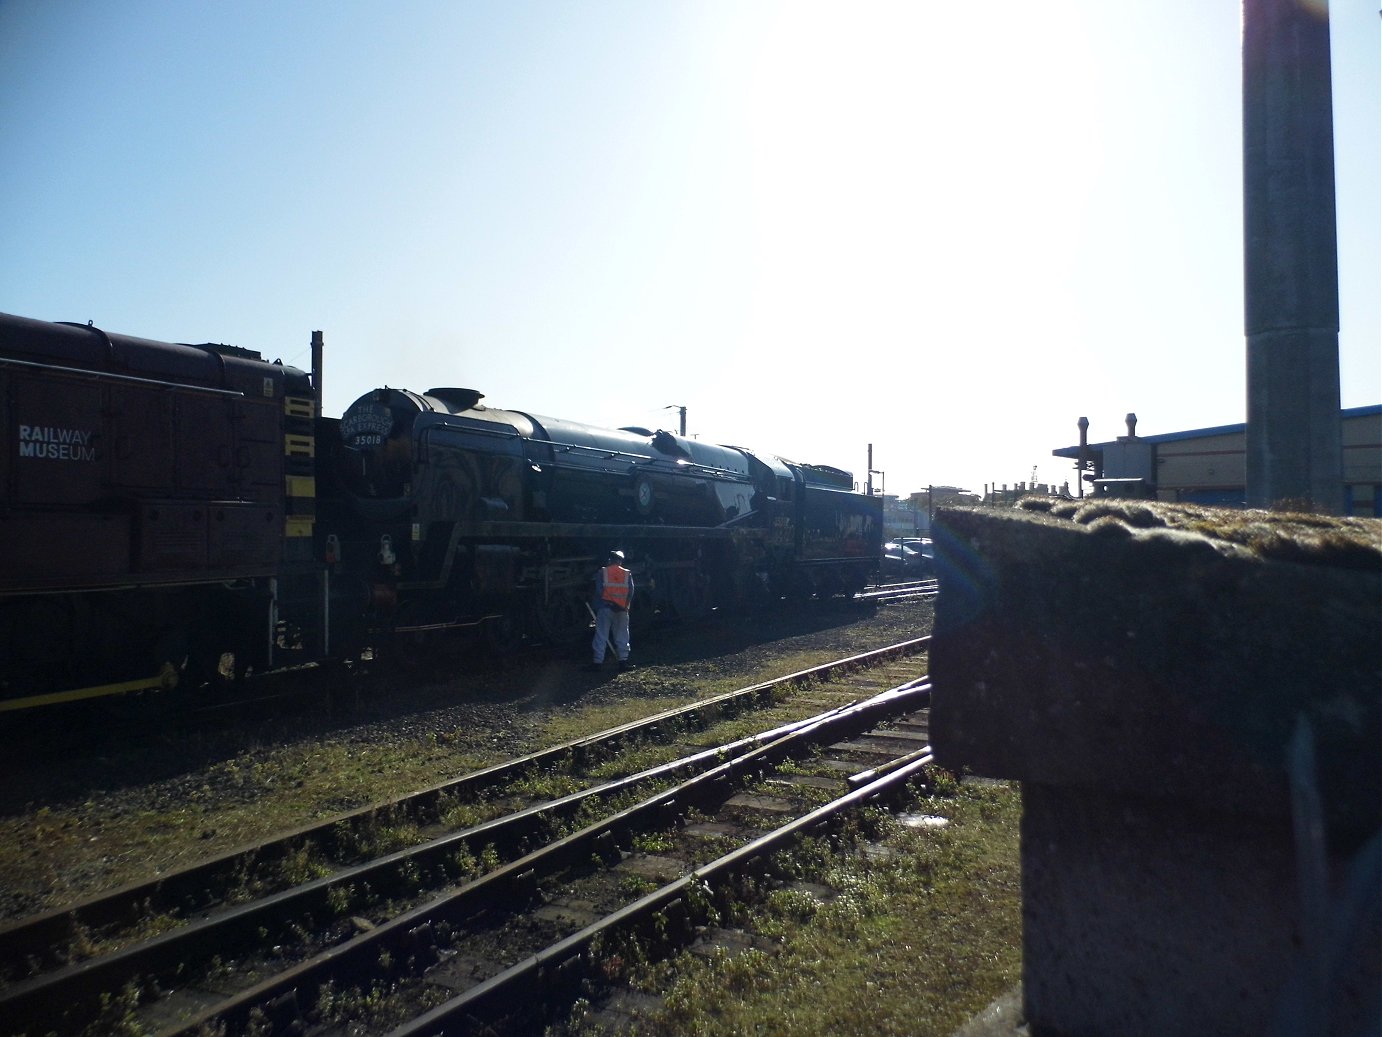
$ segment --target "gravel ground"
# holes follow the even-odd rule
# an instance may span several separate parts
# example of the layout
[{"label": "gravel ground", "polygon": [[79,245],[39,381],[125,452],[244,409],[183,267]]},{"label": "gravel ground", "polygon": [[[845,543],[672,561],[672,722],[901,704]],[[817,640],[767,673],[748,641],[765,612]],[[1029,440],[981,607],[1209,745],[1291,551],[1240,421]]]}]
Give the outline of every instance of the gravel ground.
[{"label": "gravel ground", "polygon": [[632,672],[591,674],[582,668],[587,656],[545,651],[499,664],[464,651],[421,670],[336,677],[333,694],[316,696],[309,708],[266,719],[228,716],[213,724],[169,721],[170,702],[160,699],[114,704],[83,713],[24,719],[0,732],[4,777],[0,784],[0,921],[31,914],[398,792],[430,785],[488,762],[529,752],[553,742],[553,721],[566,719],[578,732],[599,730],[616,709],[644,703],[654,709],[929,633],[934,615],[930,599],[894,604],[826,603],[751,617],[715,617],[693,626],[655,630],[636,636]]}]

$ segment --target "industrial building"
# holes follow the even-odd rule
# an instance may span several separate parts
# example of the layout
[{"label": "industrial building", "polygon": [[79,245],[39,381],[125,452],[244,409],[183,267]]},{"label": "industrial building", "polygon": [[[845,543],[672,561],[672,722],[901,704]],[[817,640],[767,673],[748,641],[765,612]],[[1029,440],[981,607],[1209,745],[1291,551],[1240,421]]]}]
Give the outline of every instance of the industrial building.
[{"label": "industrial building", "polygon": [[[1136,414],[1127,415],[1128,434],[1106,442],[1088,442],[1053,450],[1053,456],[1071,459],[1081,476],[1085,495],[1101,494],[1236,507],[1246,506],[1245,423],[1139,437]],[[1382,517],[1382,404],[1341,410],[1344,515]],[[1081,438],[1085,439],[1087,422],[1081,418]]]}]

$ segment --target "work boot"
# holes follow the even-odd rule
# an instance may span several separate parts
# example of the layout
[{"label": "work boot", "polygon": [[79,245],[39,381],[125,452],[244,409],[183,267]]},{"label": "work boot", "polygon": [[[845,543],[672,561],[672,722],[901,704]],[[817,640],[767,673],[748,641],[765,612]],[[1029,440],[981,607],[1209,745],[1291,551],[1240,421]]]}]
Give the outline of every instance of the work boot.
[{"label": "work boot", "polygon": [[628,671],[636,668],[636,664],[627,660],[619,661],[619,668],[620,672]]},{"label": "work boot", "polygon": [[600,672],[603,668],[603,664],[600,662],[595,662],[593,661],[584,668],[588,672]]}]

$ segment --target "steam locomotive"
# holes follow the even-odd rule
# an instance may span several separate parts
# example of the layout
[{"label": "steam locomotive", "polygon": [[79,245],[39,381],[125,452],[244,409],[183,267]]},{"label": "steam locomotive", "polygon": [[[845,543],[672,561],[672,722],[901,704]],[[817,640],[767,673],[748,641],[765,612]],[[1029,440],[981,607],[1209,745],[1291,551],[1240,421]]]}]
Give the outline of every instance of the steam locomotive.
[{"label": "steam locomotive", "polygon": [[233,346],[172,344],[0,314],[0,419],[10,443],[0,457],[0,710],[219,679],[306,662],[413,651],[418,641],[469,631],[503,652],[527,640],[572,642],[588,631],[590,578],[610,548],[623,548],[640,586],[635,621],[695,617],[715,607],[857,592],[877,570],[882,528],[880,500],[855,492],[849,473],[640,428],[607,429],[486,406],[476,390],[378,388],[357,399],[339,420],[321,417],[322,338],[314,332],[311,373]]}]

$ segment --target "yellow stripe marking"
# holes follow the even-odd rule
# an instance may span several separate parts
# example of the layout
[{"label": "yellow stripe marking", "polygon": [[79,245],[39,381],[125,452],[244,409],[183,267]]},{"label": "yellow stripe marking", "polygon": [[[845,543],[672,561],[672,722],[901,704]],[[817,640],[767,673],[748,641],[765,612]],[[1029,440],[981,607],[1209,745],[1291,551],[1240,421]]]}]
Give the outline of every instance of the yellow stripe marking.
[{"label": "yellow stripe marking", "polygon": [[6,700],[0,700],[0,712],[16,710],[146,690],[172,690],[178,684],[178,673],[170,663],[165,663],[161,671],[153,677],[66,691]]}]

